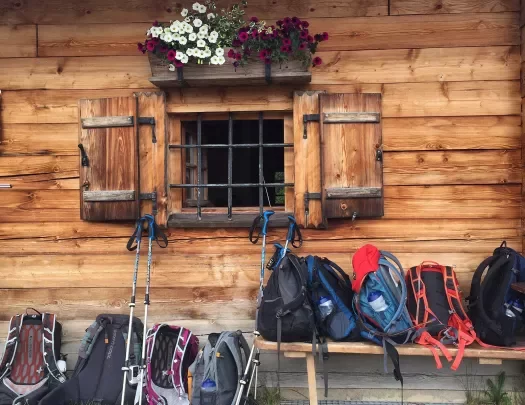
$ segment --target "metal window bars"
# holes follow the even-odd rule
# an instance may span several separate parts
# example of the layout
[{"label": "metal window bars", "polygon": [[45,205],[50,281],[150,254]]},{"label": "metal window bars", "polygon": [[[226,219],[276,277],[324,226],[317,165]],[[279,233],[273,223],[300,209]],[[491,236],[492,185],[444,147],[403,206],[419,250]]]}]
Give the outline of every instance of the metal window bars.
[{"label": "metal window bars", "polygon": [[[284,148],[293,147],[293,143],[264,143],[263,135],[264,123],[264,117],[263,112],[259,112],[258,119],[258,143],[233,144],[233,113],[229,113],[228,118],[228,144],[202,144],[202,113],[197,114],[197,144],[170,144],[168,149],[197,149],[197,184],[169,184],[170,188],[197,188],[197,219],[202,219],[202,211],[201,196],[203,188],[227,188],[228,192],[228,219],[232,219],[233,207],[233,188],[242,188],[257,187],[259,192],[259,212],[262,214],[264,210],[264,189],[270,187],[293,187],[295,183],[266,183],[264,180],[263,152],[265,148]],[[216,183],[211,183],[207,184],[202,182],[202,149],[220,149],[222,148],[228,148],[228,183],[224,184]],[[256,183],[233,183],[233,149],[241,149],[244,148],[259,148],[258,177],[259,181]]]}]

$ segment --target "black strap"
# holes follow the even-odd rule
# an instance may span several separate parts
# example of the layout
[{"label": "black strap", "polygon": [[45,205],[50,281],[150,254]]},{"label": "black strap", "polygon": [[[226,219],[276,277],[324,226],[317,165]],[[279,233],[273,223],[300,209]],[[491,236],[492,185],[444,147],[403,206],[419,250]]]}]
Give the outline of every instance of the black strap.
[{"label": "black strap", "polygon": [[281,317],[277,317],[277,356],[278,354],[277,361],[277,387],[280,393],[280,359],[281,349],[282,329],[282,321]]},{"label": "black strap", "polygon": [[327,265],[339,273],[344,280],[347,285],[351,287],[351,281],[349,276],[348,275],[342,268],[332,261],[325,257],[319,259],[322,263]]},{"label": "black strap", "polygon": [[324,379],[325,397],[326,399],[328,396],[328,370],[325,366],[324,362],[329,358],[327,342],[325,337],[324,336],[320,342],[320,347],[319,356],[320,362],[323,372]]},{"label": "black strap", "polygon": [[394,368],[393,374],[397,382],[399,380],[403,389],[403,378],[400,367],[400,363],[399,354],[397,350],[394,345],[387,340],[385,338],[384,343],[384,349],[385,349],[388,356],[391,360],[393,364]]},{"label": "black strap", "polygon": [[248,344],[242,332],[242,331],[239,330],[236,332],[239,340],[240,345],[245,355],[246,361],[248,361],[250,354],[250,349]]},{"label": "black strap", "polygon": [[142,233],[144,229],[144,223],[146,222],[145,218],[142,217],[138,219],[138,220],[134,231],[127,243],[126,247],[128,251],[132,251],[136,250],[138,245],[138,241],[142,238]]},{"label": "black strap", "polygon": [[291,243],[294,248],[299,248],[302,246],[303,242],[302,234],[299,227],[296,223],[294,223],[293,228],[293,232],[292,236]]},{"label": "black strap", "polygon": [[26,310],[26,315],[29,315],[28,310],[32,310],[33,311],[39,315],[42,316],[42,313],[35,309],[36,308],[31,307],[27,307]]},{"label": "black strap", "polygon": [[[262,215],[258,215],[260,216],[255,217],[249,231],[249,239],[252,244],[257,244],[258,240],[259,240],[262,233],[262,229],[261,224],[264,219]],[[254,237],[254,233],[256,229],[258,229],[259,227],[259,231],[256,236],[257,237]]]},{"label": "black strap", "polygon": [[160,248],[166,248],[168,245],[168,239],[166,235],[164,234],[159,226],[156,222],[153,222],[154,230],[155,240],[157,244]]}]

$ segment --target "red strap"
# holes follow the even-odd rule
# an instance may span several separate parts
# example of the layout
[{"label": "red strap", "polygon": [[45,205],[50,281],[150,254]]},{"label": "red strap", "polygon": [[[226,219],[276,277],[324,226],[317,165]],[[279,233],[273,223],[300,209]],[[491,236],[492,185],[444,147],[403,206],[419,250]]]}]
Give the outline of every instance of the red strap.
[{"label": "red strap", "polygon": [[445,346],[440,342],[434,338],[426,331],[421,334],[421,335],[416,341],[416,343],[426,346],[430,349],[433,354],[436,361],[436,365],[438,369],[442,369],[442,364],[439,355],[439,351],[443,352],[442,353],[449,362],[452,360],[452,356]]},{"label": "red strap", "polygon": [[465,350],[467,344],[471,344],[473,340],[472,338],[472,341],[468,341],[460,336],[459,340],[458,351],[454,361],[451,367],[452,371],[456,371],[459,367],[463,358]]}]

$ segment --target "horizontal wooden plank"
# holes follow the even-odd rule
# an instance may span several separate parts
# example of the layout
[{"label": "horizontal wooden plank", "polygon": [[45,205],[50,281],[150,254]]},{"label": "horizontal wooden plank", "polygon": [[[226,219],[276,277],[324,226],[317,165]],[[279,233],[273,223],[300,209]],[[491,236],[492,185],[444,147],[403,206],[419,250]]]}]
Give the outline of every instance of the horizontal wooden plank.
[{"label": "horizontal wooden plank", "polygon": [[151,88],[152,86],[148,79],[150,72],[148,60],[143,55],[138,56],[91,57],[79,58],[70,57],[62,58],[16,58],[0,59],[0,88],[7,90],[38,89],[94,89],[117,88]]},{"label": "horizontal wooden plank", "polygon": [[2,138],[0,141],[0,156],[23,155],[42,155],[46,154],[57,155],[72,155],[76,156],[79,154],[78,143],[78,124],[4,124],[2,126]]},{"label": "horizontal wooden plank", "polygon": [[360,198],[381,197],[382,193],[382,188],[372,187],[347,187],[345,188],[330,188],[326,189],[326,198],[330,199],[353,198]]},{"label": "horizontal wooden plank", "polygon": [[[4,299],[0,304],[0,319],[6,321],[13,314],[21,312],[21,308],[34,307],[40,311],[55,313],[61,321],[74,320],[80,318],[94,318],[101,313],[121,313],[127,311],[132,287],[123,288],[81,288],[59,289],[55,288],[5,289],[0,290]],[[151,294],[151,307],[156,317],[163,317],[177,319],[227,319],[236,318],[240,320],[254,318],[254,309],[252,303],[256,300],[257,289],[235,288],[177,288],[175,295],[173,289],[163,288],[156,288]],[[135,316],[144,317],[144,305],[137,305]],[[137,296],[141,301],[145,292],[144,288],[140,288],[137,292]]]},{"label": "horizontal wooden plank", "polygon": [[488,47],[472,47],[450,48],[402,49],[318,52],[323,61],[322,65],[312,69],[312,80],[313,84],[382,83],[427,82],[458,81],[483,80],[517,80],[519,76],[520,51],[518,46],[492,46]]},{"label": "horizontal wooden plank", "polygon": [[415,83],[384,85],[383,102],[383,117],[390,117],[453,116],[502,115],[517,115],[521,112],[519,88],[518,81],[504,81],[498,82],[494,81],[480,82],[474,81],[470,82]]},{"label": "horizontal wooden plank", "polygon": [[386,118],[382,121],[383,139],[383,150],[388,151],[424,150],[503,149],[516,149],[521,148],[521,120],[519,116],[481,116],[479,117],[391,118]]},{"label": "horizontal wooden plank", "polygon": [[403,152],[390,152],[384,154],[384,185],[396,185],[465,184],[487,184],[510,183],[521,183],[521,150],[516,150],[504,151],[457,151]]},{"label": "horizontal wooden plank", "polygon": [[70,177],[64,173],[59,173],[56,175],[50,172],[50,174],[7,177],[2,177],[1,181],[5,183],[11,184],[12,188],[18,190],[40,190],[59,189],[78,190],[79,186],[79,181],[77,175]]},{"label": "horizontal wooden plank", "polygon": [[125,127],[129,127],[134,125],[134,116],[111,116],[109,117],[94,117],[84,118],[81,120],[82,128],[102,128]]},{"label": "horizontal wooden plank", "polygon": [[363,18],[346,18],[335,21],[331,18],[311,19],[310,31],[315,32],[327,31],[330,35],[330,39],[320,45],[319,50],[327,51],[332,50],[385,49],[456,47],[472,46],[515,45],[520,44],[519,25],[519,13],[515,12],[505,13],[485,13],[434,15],[416,15]]},{"label": "horizontal wooden plank", "polygon": [[36,25],[0,25],[0,58],[37,57],[37,40]]},{"label": "horizontal wooden plank", "polygon": [[438,14],[461,13],[478,13],[483,12],[492,13],[497,12],[520,11],[520,4],[519,0],[432,0],[392,0],[390,4],[390,15],[421,14]]},{"label": "horizontal wooden plank", "polygon": [[[37,284],[40,288],[84,287],[129,287],[134,263],[134,254],[79,255],[81,256],[57,255],[3,256],[3,264],[10,269],[11,277],[3,279],[2,286],[6,288],[29,288]],[[183,285],[187,288],[233,287],[240,288],[258,288],[259,282],[260,254],[249,255],[241,254],[192,255],[182,254],[160,255],[157,248],[154,253],[151,282],[152,288],[169,288]],[[455,266],[460,285],[468,291],[473,271],[490,253],[444,253],[423,252],[419,253],[395,253],[404,267],[413,266],[425,260],[433,260],[443,264]],[[351,272],[352,253],[331,253],[329,257],[346,271]],[[145,287],[145,277],[142,273],[138,280],[138,286]],[[194,268],[198,262],[198,271]],[[103,270],[111,268],[111,272]]]},{"label": "horizontal wooden plank", "polygon": [[83,198],[84,202],[91,202],[114,201],[135,201],[135,190],[122,190],[116,191],[110,190],[112,191],[83,191]]},{"label": "horizontal wooden plank", "polygon": [[[388,219],[360,220],[353,222],[342,220],[335,220],[330,222],[330,228],[326,230],[309,230],[303,233],[304,241],[320,240],[329,241],[374,238],[399,238],[399,229],[403,229],[403,238],[414,240],[436,240],[452,239],[461,240],[510,239],[520,236],[520,219],[468,219],[460,218],[452,220],[440,218],[431,219]],[[0,222],[0,240],[26,239],[37,238],[50,238],[54,240],[75,240],[87,238],[101,238],[106,240],[112,238],[129,238],[134,230],[134,224],[102,223],[89,223],[78,220],[73,222],[45,222],[45,220],[34,223],[23,222],[15,224]],[[246,229],[188,229],[169,229],[165,230],[171,240],[180,241],[196,239],[207,239],[218,241],[234,238],[245,241],[247,237]],[[282,233],[271,231],[268,236],[268,244],[282,240]],[[487,190],[480,195],[487,195],[489,199],[502,197],[497,190],[493,193]],[[435,189],[433,188],[409,187],[415,192]],[[505,194],[507,199],[515,192],[511,190]],[[516,186],[497,186],[506,188]],[[396,194],[391,196],[396,199]],[[462,197],[459,192],[457,196]]]},{"label": "horizontal wooden plank", "polygon": [[78,172],[79,158],[76,156],[57,156],[50,155],[46,156],[30,156],[2,157],[0,160],[0,179],[11,176],[20,176],[57,174],[60,173],[64,176],[65,175],[73,177],[74,176],[78,177]]},{"label": "horizontal wooden plank", "polygon": [[[432,240],[432,235],[428,235],[426,240],[411,240],[403,237],[391,238],[320,240],[306,240],[302,247],[294,252],[300,255],[317,254],[315,255],[349,254],[354,252],[367,243],[375,245],[385,250],[400,253],[478,253],[488,255],[501,244],[501,239],[471,240],[452,239],[446,240]],[[59,240],[52,238],[45,238],[0,240],[0,248],[11,256],[19,256],[44,254],[62,256],[71,256],[81,257],[89,254],[99,255],[108,254],[127,254],[126,247],[129,237],[121,238],[98,238],[94,236],[90,238]],[[196,255],[211,254],[223,254],[232,255],[238,252],[241,245],[243,254],[257,256],[262,248],[258,245],[247,244],[247,238],[245,237],[227,238],[221,240],[201,239],[178,239],[173,236],[169,237],[169,243],[167,248],[156,252],[156,257],[178,254]],[[522,242],[519,237],[506,238],[509,246],[518,250],[522,248]],[[273,242],[281,241],[275,233],[269,240]],[[426,230],[422,229],[419,234],[421,238],[425,238]],[[268,253],[273,252],[273,248],[268,247]]]},{"label": "horizontal wooden plank", "polygon": [[343,113],[323,113],[323,123],[327,124],[336,123],[380,123],[380,113],[354,112],[347,112]]},{"label": "horizontal wooden plank", "polygon": [[[145,91],[142,89],[115,89],[109,88],[101,90],[38,90],[16,91],[2,91],[2,102],[1,117],[2,123],[8,123],[12,124],[19,123],[69,123],[78,125],[78,99],[90,99],[114,97],[123,97],[133,95],[134,92]],[[150,86],[150,90],[154,87]],[[75,136],[78,136],[78,131]]]},{"label": "horizontal wooden plank", "polygon": [[[485,358],[516,359],[525,360],[525,352],[503,349],[490,349],[484,348],[476,344],[473,344],[465,349],[464,354],[464,358]],[[379,354],[383,354],[383,347],[368,342],[329,342],[328,347],[329,353]],[[403,356],[433,356],[432,352],[422,345],[412,344],[396,346],[399,354]],[[305,343],[282,343],[281,347],[281,351],[288,352],[311,352],[311,344]],[[262,350],[268,350],[277,351],[277,343],[258,338],[255,345]],[[459,349],[453,347],[449,347],[450,354],[455,356]]]},{"label": "horizontal wooden plank", "polygon": [[[138,0],[126,1],[122,0],[109,2],[101,0],[87,0],[80,2],[71,2],[66,5],[60,0],[49,0],[44,4],[37,0],[29,0],[25,2],[8,4],[4,8],[2,18],[2,24],[18,24],[22,23],[43,24],[69,24],[73,21],[80,24],[89,23],[109,23],[146,22],[150,23],[155,20],[166,21],[180,18],[181,4],[164,0],[151,4]],[[301,17],[339,17],[388,15],[388,4],[386,0],[352,0],[343,2],[332,0],[310,0],[292,4],[284,1],[278,2],[263,0],[253,0],[249,3],[248,14],[268,19],[278,19],[291,14]],[[217,8],[228,7],[236,1],[230,0],[217,1]]]}]

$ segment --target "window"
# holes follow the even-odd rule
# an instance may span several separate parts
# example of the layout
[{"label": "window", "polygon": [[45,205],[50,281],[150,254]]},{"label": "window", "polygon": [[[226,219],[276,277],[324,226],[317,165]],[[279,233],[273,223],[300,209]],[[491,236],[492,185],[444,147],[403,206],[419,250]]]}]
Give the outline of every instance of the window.
[{"label": "window", "polygon": [[229,222],[237,226],[248,226],[256,213],[261,213],[264,209],[271,208],[278,212],[278,217],[284,218],[292,212],[286,212],[286,189],[293,187],[293,183],[284,181],[291,166],[285,169],[285,155],[293,160],[293,142],[285,142],[285,120],[283,115],[261,113],[252,114],[232,113],[227,115],[201,114],[191,117],[180,118],[181,134],[179,144],[169,144],[170,150],[181,153],[180,161],[184,175],[184,181],[169,184],[171,189],[182,189],[182,211],[170,216],[170,224],[174,226],[197,225],[209,226],[217,221]]}]

